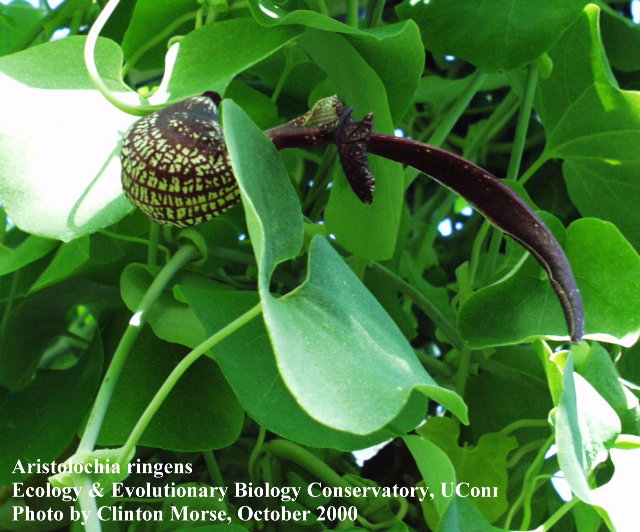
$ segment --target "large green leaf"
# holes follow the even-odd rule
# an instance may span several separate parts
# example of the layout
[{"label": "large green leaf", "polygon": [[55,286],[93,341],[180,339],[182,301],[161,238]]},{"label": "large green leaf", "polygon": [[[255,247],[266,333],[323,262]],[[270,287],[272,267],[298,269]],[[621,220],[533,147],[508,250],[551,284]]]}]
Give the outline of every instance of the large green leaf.
[{"label": "large green leaf", "polygon": [[558,459],[563,473],[574,493],[584,500],[588,500],[590,489],[590,477],[595,467],[607,459],[609,449],[620,432],[620,421],[615,412],[587,381],[581,376],[573,371],[573,359],[570,354],[563,369],[563,388],[555,419],[556,442],[558,446]]},{"label": "large green leaf", "polygon": [[586,0],[495,0],[491,2],[472,0],[436,0],[424,1],[406,0],[396,10],[402,19],[411,18],[417,21],[422,31],[423,39],[427,49],[438,54],[450,54],[470,62],[485,71],[508,70],[528,64],[549,49],[584,6]]},{"label": "large green leaf", "polygon": [[[300,406],[285,385],[279,373],[269,338],[262,317],[257,317],[216,346],[210,355],[217,361],[243,407],[247,410],[248,414],[268,430],[288,439],[313,447],[324,447],[350,451],[375,445],[415,428],[423,419],[426,411],[426,398],[416,393],[399,417],[388,427],[364,437],[332,429],[315,421]],[[258,303],[259,297],[256,292],[221,290],[213,281],[182,282],[176,287],[206,331],[207,335],[211,335]]]},{"label": "large green leaf", "polygon": [[563,171],[571,199],[583,216],[593,216],[613,221],[633,245],[640,247],[640,214],[636,206],[640,203],[640,164],[636,147],[640,141],[640,94],[636,91],[619,90],[605,57],[598,26],[599,9],[591,4],[550,51],[554,66],[551,76],[540,83],[539,97],[536,106],[545,127],[547,142],[543,158],[564,158]]},{"label": "large green leaf", "polygon": [[301,240],[301,213],[291,185],[274,148],[238,106],[227,101],[223,105],[225,133],[235,174],[240,185],[250,234],[260,269],[259,286],[265,321],[273,344],[279,371],[293,396],[311,417],[335,429],[366,435],[382,428],[400,413],[414,387],[444,404],[464,420],[466,416],[464,404],[457,395],[438,386],[423,369],[403,335],[373,297],[322,237],[313,239],[309,262],[310,276],[299,289],[279,301],[269,293],[270,276],[276,264],[297,254]]},{"label": "large green leaf", "polygon": [[[508,425],[522,419],[546,419],[553,405],[549,396],[549,391],[542,366],[531,346],[510,346],[497,348],[490,358],[481,360],[480,371],[469,376],[466,389],[465,399],[469,407],[470,415],[470,426],[465,431],[465,436],[471,441],[477,441],[483,434],[500,431]],[[518,435],[518,440],[521,445],[533,440],[548,436],[548,431],[545,427],[540,429],[531,429]]]},{"label": "large green leaf", "polygon": [[[339,243],[354,254],[373,259],[388,259],[394,252],[404,193],[404,180],[401,166],[397,163],[371,155],[369,159],[371,169],[376,179],[375,199],[371,205],[363,204],[354,194],[343,175],[335,179],[325,217],[328,228],[336,236]],[[394,127],[390,112],[387,92],[378,74],[344,37],[315,30],[308,30],[300,42],[318,65],[324,70],[335,86],[341,99],[349,106],[353,106],[357,118],[373,111],[375,118],[375,131],[391,133]]]},{"label": "large green leaf", "polygon": [[172,99],[178,99],[209,91],[215,91],[223,94],[231,81],[236,75],[268,56],[302,33],[302,28],[290,26],[269,28],[261,26],[250,18],[240,18],[209,24],[191,32],[180,41],[178,53],[168,88]]},{"label": "large green leaf", "polygon": [[297,400],[312,417],[334,428],[365,435],[384,426],[399,413],[415,386],[462,418],[466,416],[465,407],[457,394],[439,386],[424,370],[407,341],[395,324],[323,237],[317,236],[312,241],[309,258],[308,278],[299,289],[278,300],[272,297],[264,298],[265,317],[275,350],[278,366],[285,382]]},{"label": "large green leaf", "polygon": [[[122,195],[119,173],[118,146],[121,135],[135,118],[109,104],[93,86],[87,74],[83,58],[84,37],[73,37],[37,46],[0,59],[0,113],[3,117],[0,123],[0,201],[15,224],[25,231],[46,237],[68,241],[116,222],[133,208]],[[122,55],[118,46],[111,41],[100,39],[95,56],[101,73],[111,90],[124,99],[137,100],[137,96],[121,82],[120,73]]]},{"label": "large green leaf", "polygon": [[[634,498],[629,488],[635,481],[635,475],[640,465],[640,439],[632,436],[621,436],[613,443],[620,430],[620,421],[613,410],[588,382],[579,375],[573,372],[573,359],[569,355],[563,368],[563,390],[555,420],[559,464],[572,491],[583,501],[605,509],[616,531],[633,531],[637,526]],[[608,457],[612,460],[615,469],[612,478],[604,485],[594,488],[592,474],[595,467]]]},{"label": "large green leaf", "polygon": [[[640,298],[640,257],[612,224],[598,219],[579,219],[567,229],[566,251],[584,300],[587,337],[628,346],[633,345],[640,335],[640,318],[636,303]],[[517,343],[536,337],[566,338],[566,328],[559,304],[550,286],[547,276],[533,259],[529,258],[514,273],[492,285],[477,291],[465,301],[459,312],[458,323],[461,335],[469,345],[476,348]]]}]

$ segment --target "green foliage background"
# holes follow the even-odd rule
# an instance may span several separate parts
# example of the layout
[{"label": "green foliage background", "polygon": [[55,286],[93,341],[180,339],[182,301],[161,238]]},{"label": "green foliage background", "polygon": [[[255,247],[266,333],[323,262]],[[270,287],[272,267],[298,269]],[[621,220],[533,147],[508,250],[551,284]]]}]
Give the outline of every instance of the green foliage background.
[{"label": "green foliage background", "polygon": [[[94,55],[101,77],[121,107],[110,104],[96,88],[83,59],[87,31],[105,3],[68,0],[55,9],[14,1],[0,10],[0,382],[0,530],[80,529],[79,524],[12,522],[11,507],[20,504],[47,509],[60,501],[12,499],[11,482],[43,483],[45,479],[11,474],[17,460],[63,461],[87,442],[87,417],[94,403],[106,409],[95,443],[125,462],[133,445],[142,461],[195,463],[194,475],[166,477],[161,483],[229,485],[236,481],[285,485],[429,485],[438,495],[429,502],[368,498],[354,502],[361,517],[353,522],[261,523],[253,521],[222,525],[146,523],[144,529],[436,530],[440,532],[493,530],[632,531],[637,529],[636,477],[640,467],[640,367],[636,342],[640,333],[640,167],[637,154],[640,141],[640,27],[630,20],[630,2],[569,0],[446,0],[416,1],[122,0],[102,32]],[[320,98],[336,93],[359,117],[373,111],[376,132],[403,134],[456,152],[494,172],[536,208],[566,250],[586,305],[586,341],[570,348],[562,312],[543,270],[524,250],[470,211],[466,203],[410,168],[371,155],[377,186],[373,205],[359,203],[340,170],[334,148],[277,152],[261,131],[299,115]],[[126,111],[140,104],[160,105],[211,90],[221,92],[223,128],[243,202],[219,218],[189,230],[158,230],[128,204],[120,189],[119,141],[136,117]],[[460,482],[499,488],[496,498],[443,497],[438,488]],[[107,366],[130,351],[111,397],[95,399]],[[378,457],[360,468],[348,452],[391,441]],[[550,481],[559,471],[574,497],[563,502]],[[240,501],[192,503],[234,512]],[[306,499],[284,505],[316,512],[317,501]],[[51,34],[63,27],[70,35],[51,41]],[[137,529],[135,524],[119,523],[104,529]],[[444,220],[451,222],[451,235],[440,234]],[[277,501],[263,500],[254,504],[278,507]],[[338,498],[322,504],[345,505]]]}]

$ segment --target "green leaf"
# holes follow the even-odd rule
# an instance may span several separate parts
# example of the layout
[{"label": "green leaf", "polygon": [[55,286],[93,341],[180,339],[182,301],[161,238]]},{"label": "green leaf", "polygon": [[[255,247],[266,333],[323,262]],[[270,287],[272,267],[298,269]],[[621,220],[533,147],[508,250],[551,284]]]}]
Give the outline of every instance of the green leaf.
[{"label": "green leaf", "polygon": [[[339,243],[353,253],[362,257],[379,260],[388,259],[394,252],[404,193],[404,180],[401,164],[370,155],[369,163],[376,180],[376,192],[372,205],[363,204],[355,195],[342,174],[335,180],[325,214],[328,230],[335,234]],[[392,134],[394,126],[390,112],[387,92],[379,76],[352,44],[340,35],[325,33],[315,30],[308,30],[300,42],[314,60],[327,74],[346,105],[353,106],[358,117],[373,111],[375,118],[375,131]]]},{"label": "green leaf", "polygon": [[23,467],[40,460],[44,463],[54,460],[70,445],[87,414],[101,377],[103,355],[99,335],[96,335],[87,350],[72,368],[65,370],[39,370],[32,381],[22,390],[12,393],[0,387],[0,447],[4,450],[0,455],[0,485],[7,485],[28,478],[30,474],[12,473],[18,460],[22,460]]},{"label": "green leaf", "polygon": [[[239,436],[243,420],[243,411],[216,364],[204,356],[186,371],[162,405],[141,437],[139,444],[177,451],[194,452],[221,448],[232,444]],[[146,327],[141,332],[132,352],[124,366],[113,395],[98,441],[99,445],[114,446],[123,444],[140,416],[170,372],[188,351],[180,346],[159,341]]]},{"label": "green leaf", "polygon": [[[0,128],[0,201],[15,224],[25,231],[46,237],[68,241],[115,223],[133,208],[122,195],[120,180],[120,167],[117,153],[120,137],[135,118],[111,106],[94,87],[87,74],[83,58],[84,37],[72,37],[40,45],[0,59],[0,91],[3,95],[0,111],[3,117]],[[102,75],[112,91],[122,98],[130,100],[138,98],[120,80],[121,51],[115,43],[101,38],[98,44],[96,58]]]},{"label": "green leaf", "polygon": [[597,342],[593,342],[585,358],[580,360],[576,353],[576,367],[578,371],[608,403],[616,412],[622,423],[622,433],[640,436],[640,409],[638,398],[620,382],[620,377],[608,352]]},{"label": "green leaf", "polygon": [[[579,219],[566,230],[566,251],[584,300],[587,336],[593,339],[628,346],[633,345],[640,335],[640,319],[635,304],[640,298],[640,257],[612,224],[598,219]],[[458,315],[458,324],[461,335],[469,345],[477,348],[518,343],[537,337],[566,338],[566,326],[559,306],[544,271],[529,257],[514,273],[492,285],[479,290],[470,296],[463,304]]]},{"label": "green leaf", "polygon": [[417,431],[420,435],[430,440],[446,453],[455,468],[457,481],[466,483],[463,488],[467,493],[471,487],[490,487],[497,490],[497,496],[473,499],[476,505],[490,522],[496,521],[508,508],[507,491],[508,478],[507,473],[507,456],[517,445],[515,438],[498,432],[483,434],[474,447],[464,446],[459,446],[458,441],[460,434],[460,428],[453,419],[445,417],[433,417]]},{"label": "green leaf", "polygon": [[101,266],[112,263],[123,257],[124,253],[118,242],[101,234],[92,234],[94,235],[81,237],[73,241],[61,245],[45,270],[38,278],[31,288],[31,292],[79,274],[83,271],[91,270],[93,266]]},{"label": "green leaf", "polygon": [[570,354],[563,369],[563,389],[555,419],[556,442],[558,447],[558,461],[566,479],[574,493],[583,500],[588,501],[590,490],[590,476],[596,466],[607,459],[609,449],[620,432],[620,421],[615,412],[607,403],[583,377],[573,371],[573,358]]},{"label": "green leaf", "polygon": [[[126,32],[122,41],[122,49],[127,62],[132,62],[135,67],[142,70],[160,68],[164,67],[164,59],[167,48],[167,42],[170,37],[186,33],[194,29],[197,9],[201,6],[199,0],[137,0]],[[174,31],[167,32],[168,27]]]},{"label": "green leaf", "polygon": [[640,44],[640,28],[637,23],[612,8],[604,2],[601,2],[597,5],[602,9],[601,24],[602,37],[607,56],[612,66],[619,70],[626,72],[631,72],[640,69],[640,59],[634,51]]},{"label": "green leaf", "polygon": [[308,278],[297,290],[278,300],[271,296],[263,297],[264,315],[273,344],[279,369],[286,384],[302,407],[315,419],[336,429],[363,435],[380,429],[396,417],[408,399],[412,389],[416,388],[442,404],[464,420],[466,413],[464,404],[454,392],[441,388],[424,370],[404,336],[380,306],[324,238],[317,236],[312,241],[309,255]]},{"label": "green leaf", "polygon": [[[405,338],[371,295],[322,237],[313,239],[309,262],[310,275],[302,286],[279,301],[269,294],[269,279],[276,264],[295,255],[300,247],[302,224],[300,208],[281,162],[273,146],[232,101],[223,105],[225,133],[235,174],[240,186],[252,242],[259,265],[259,286],[264,315],[276,356],[279,371],[296,400],[311,417],[335,429],[364,435],[382,428],[399,414],[415,386],[428,396],[444,404],[464,420],[466,416],[464,404],[455,393],[439,387],[423,369]],[[366,373],[358,378],[359,386],[353,386],[354,377],[364,369]]]},{"label": "green leaf", "polygon": [[80,305],[87,306],[94,318],[98,319],[103,310],[115,308],[121,304],[116,290],[87,280],[78,279],[61,283],[40,291],[20,301],[16,305],[8,320],[5,335],[0,340],[0,385],[12,391],[20,390],[29,383],[44,352],[60,334],[68,334],[68,313]]},{"label": "green leaf", "polygon": [[261,24],[265,26],[288,25],[301,25],[330,32],[353,33],[360,33],[360,30],[329,17],[318,12],[302,9],[296,9],[293,11],[288,11],[270,0],[248,0],[249,6],[253,17]]},{"label": "green leaf", "polygon": [[363,58],[374,70],[384,85],[388,99],[389,109],[393,120],[397,123],[402,119],[412,101],[424,68],[425,56],[420,37],[419,29],[413,21],[407,21],[403,23],[385,26],[366,31],[366,35],[348,35],[347,39]]},{"label": "green leaf", "polygon": [[48,254],[54,248],[58,245],[57,241],[32,235],[29,236],[14,248],[0,244],[0,276],[16,271]]},{"label": "green leaf", "polygon": [[635,247],[640,247],[640,215],[637,206],[640,201],[640,164],[635,147],[640,141],[640,93],[620,90],[611,72],[603,51],[598,25],[599,9],[590,4],[549,53],[555,66],[550,77],[540,82],[537,109],[545,127],[547,142],[543,156],[545,159],[560,158],[564,160],[563,170],[570,198],[583,216],[594,216],[612,221]]},{"label": "green leaf", "polygon": [[[620,429],[620,423],[615,413],[599,394],[581,377],[573,371],[573,360],[570,355],[563,370],[563,381],[564,389],[555,420],[559,462],[564,475],[572,490],[582,501],[605,510],[615,530],[622,531],[633,530],[636,525],[634,506],[635,499],[629,488],[635,481],[635,475],[640,465],[640,438],[631,436],[619,436],[613,445],[612,443]],[[606,458],[608,453],[615,469],[612,478],[605,484],[596,488],[592,487],[592,472],[595,466]]]},{"label": "green leaf", "polygon": [[234,172],[240,188],[251,240],[259,266],[261,283],[268,285],[271,274],[277,264],[297,255],[302,245],[303,226],[300,206],[283,164],[273,145],[237,104],[227,100],[222,105],[224,132]]},{"label": "green leaf", "polygon": [[445,514],[447,507],[451,504],[451,500],[441,495],[441,486],[456,482],[456,474],[455,469],[448,456],[439,446],[425,438],[417,435],[407,435],[403,439],[414,459],[425,484],[430,490],[433,496],[422,501],[423,510],[428,524],[433,529],[437,528],[441,516]]},{"label": "green leaf", "polygon": [[278,110],[274,102],[264,94],[241,82],[233,81],[229,84],[224,97],[234,100],[249,116],[260,128],[266,129],[277,125],[278,114]]},{"label": "green leaf", "polygon": [[508,532],[504,529],[492,526],[473,503],[467,499],[455,496],[452,500],[445,513],[442,518],[438,532]]},{"label": "green leaf", "polygon": [[[269,338],[262,317],[257,317],[232,335],[221,342],[210,355],[218,362],[226,378],[249,415],[268,430],[288,439],[313,447],[332,448],[348,451],[369,447],[394,438],[399,432],[403,433],[413,429],[423,420],[426,409],[426,398],[420,394],[414,394],[401,414],[393,422],[391,426],[364,437],[332,429],[313,420],[299,405],[289,391],[280,377]],[[211,335],[254,306],[260,298],[256,292],[220,290],[216,283],[208,280],[208,286],[205,282],[179,284],[177,288],[183,296],[206,330],[206,335]]]},{"label": "green leaf", "polygon": [[47,12],[44,6],[35,7],[28,3],[23,1],[14,1],[7,5],[0,6],[0,27],[2,30],[0,33],[0,56],[14,52],[19,47],[31,44],[25,40],[29,37],[35,38],[39,35],[32,32],[40,25]]},{"label": "green leaf", "polygon": [[402,19],[412,18],[419,24],[426,48],[436,54],[449,54],[465,60],[486,71],[511,70],[532,62],[550,48],[567,27],[578,15],[584,4],[584,0],[566,0],[559,2],[552,0],[498,0],[491,2],[479,2],[475,0],[433,0],[426,2],[416,2],[412,0],[405,0],[397,9],[398,16]]},{"label": "green leaf", "polygon": [[215,91],[223,94],[231,81],[236,75],[273,53],[302,33],[302,28],[288,26],[269,28],[261,26],[249,18],[239,18],[208,24],[190,33],[180,41],[178,53],[168,88],[172,99],[178,99],[209,91]]},{"label": "green leaf", "polygon": [[[553,406],[551,402],[543,368],[537,356],[530,346],[510,346],[497,348],[489,358],[480,357],[480,370],[468,377],[465,397],[470,413],[470,425],[465,431],[465,436],[475,442],[484,434],[500,431],[508,425],[522,419],[536,419],[545,420]],[[521,445],[530,441],[548,436],[547,427],[531,429],[517,434]]]}]

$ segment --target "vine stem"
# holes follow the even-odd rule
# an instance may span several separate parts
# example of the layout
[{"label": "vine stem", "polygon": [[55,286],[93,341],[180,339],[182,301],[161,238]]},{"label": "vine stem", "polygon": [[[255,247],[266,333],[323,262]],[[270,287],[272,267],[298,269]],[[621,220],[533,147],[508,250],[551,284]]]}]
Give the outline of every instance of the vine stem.
[{"label": "vine stem", "polygon": [[[529,493],[533,491],[535,487],[535,476],[540,470],[544,462],[545,456],[549,448],[554,441],[554,435],[551,435],[540,448],[535,458],[526,471],[524,475],[522,490],[518,497],[511,506],[506,516],[503,528],[508,529],[516,513],[523,503],[527,498]],[[526,508],[524,513],[527,513]]]},{"label": "vine stem", "polygon": [[146,319],[147,314],[175,274],[184,266],[198,256],[198,252],[195,246],[188,244],[179,249],[158,274],[143,297],[128,325],[117,347],[108,369],[103,379],[78,448],[78,452],[89,452],[93,450],[114,390],[125,362],[139,334]]},{"label": "vine stem", "polygon": [[535,529],[535,532],[546,532],[552,528],[559,520],[579,502],[579,498],[575,497],[572,500],[564,504],[541,525]]},{"label": "vine stem", "polygon": [[125,76],[130,71],[143,55],[149,51],[154,46],[170,35],[178,28],[182,25],[191,20],[196,19],[200,10],[196,10],[185,14],[177,18],[169,25],[146,42],[131,55],[129,59],[124,65],[122,71],[122,75]]},{"label": "vine stem", "polygon": [[108,20],[118,6],[120,0],[109,0],[95,21],[88,33],[84,49],[84,60],[89,76],[97,90],[104,96],[106,100],[119,109],[134,116],[144,116],[150,112],[163,108],[166,105],[152,105],[134,106],[118,98],[111,92],[102,79],[98,71],[95,59],[95,51],[99,35]]},{"label": "vine stem", "polygon": [[507,179],[517,180],[519,173],[526,140],[529,123],[533,106],[533,101],[537,86],[539,66],[537,61],[530,65],[529,69],[524,93],[522,99],[514,138],[514,142],[507,171]]},{"label": "vine stem", "polygon": [[[264,445],[265,451],[278,458],[290,461],[300,466],[310,473],[316,478],[326,485],[337,487],[352,487],[349,483],[318,457],[302,447],[290,441],[279,439],[274,439]],[[350,504],[352,504],[362,511],[366,508],[368,502],[356,497],[346,498]]]},{"label": "vine stem", "polygon": [[219,330],[191,351],[178,363],[165,380],[138,420],[121,450],[117,462],[122,467],[127,462],[137,443],[163,402],[175,386],[178,381],[188,369],[192,365],[204,354],[221,341],[254,318],[262,312],[262,306],[260,302],[249,310]]}]

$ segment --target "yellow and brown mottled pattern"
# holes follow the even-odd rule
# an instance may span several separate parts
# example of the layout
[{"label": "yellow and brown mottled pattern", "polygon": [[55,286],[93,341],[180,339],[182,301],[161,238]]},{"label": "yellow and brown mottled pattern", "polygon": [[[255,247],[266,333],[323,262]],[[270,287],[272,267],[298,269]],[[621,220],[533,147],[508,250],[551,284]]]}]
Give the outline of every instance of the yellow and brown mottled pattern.
[{"label": "yellow and brown mottled pattern", "polygon": [[217,106],[209,96],[196,96],[173,105],[145,117],[134,124],[124,137],[121,154],[122,172],[122,183],[126,197],[149,217],[161,224],[182,227],[199,224],[219,215],[235,204],[239,198],[239,189],[232,171],[221,127],[218,122]]}]

